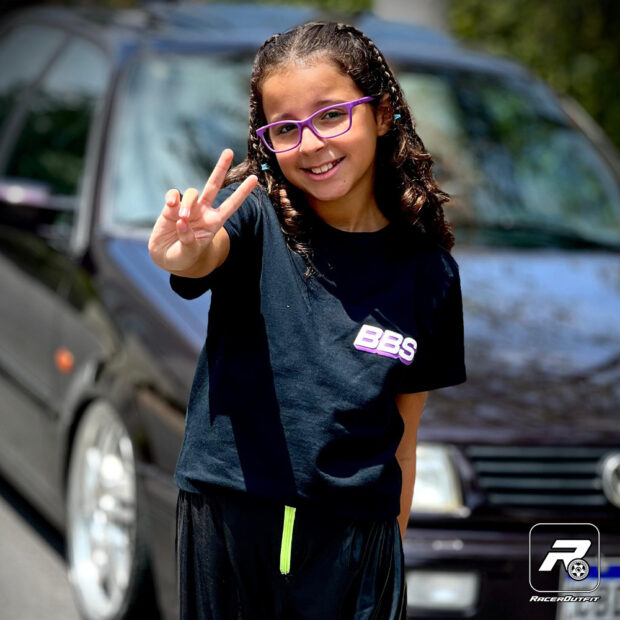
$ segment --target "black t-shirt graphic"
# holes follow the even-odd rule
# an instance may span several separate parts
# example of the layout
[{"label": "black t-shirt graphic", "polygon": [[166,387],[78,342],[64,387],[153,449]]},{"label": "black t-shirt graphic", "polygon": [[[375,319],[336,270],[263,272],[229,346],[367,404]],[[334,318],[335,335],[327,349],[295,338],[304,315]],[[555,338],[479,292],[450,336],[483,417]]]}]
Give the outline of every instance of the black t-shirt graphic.
[{"label": "black t-shirt graphic", "polygon": [[[424,391],[465,382],[461,293],[457,263],[448,252],[427,243],[415,233],[391,223],[377,232],[348,233],[319,222],[313,234],[314,264],[322,276],[305,278],[306,265],[301,257],[288,249],[277,217],[266,193],[258,187],[225,224],[232,247],[224,264],[204,278],[193,279],[171,276],[171,287],[188,300],[212,289],[206,344],[202,351],[192,386],[186,419],[186,431],[175,474],[176,485],[189,492],[201,492],[209,483],[258,494],[294,506],[315,505],[336,514],[375,519],[394,518],[400,513],[401,471],[395,456],[404,426],[394,400],[397,393]],[[236,188],[236,183],[218,193],[218,204]]]}]

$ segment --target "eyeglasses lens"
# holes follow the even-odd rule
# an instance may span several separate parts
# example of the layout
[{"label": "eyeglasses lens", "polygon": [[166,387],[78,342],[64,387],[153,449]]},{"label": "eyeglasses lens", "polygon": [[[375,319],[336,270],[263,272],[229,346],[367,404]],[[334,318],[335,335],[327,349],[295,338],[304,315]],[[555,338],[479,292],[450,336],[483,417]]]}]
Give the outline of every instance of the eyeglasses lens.
[{"label": "eyeglasses lens", "polygon": [[[347,131],[350,129],[351,121],[349,111],[344,107],[334,107],[323,111],[312,118],[311,122],[318,135],[322,138],[327,138],[334,137]],[[269,141],[271,145],[276,151],[281,150],[285,150],[294,147],[299,141],[299,127],[292,123],[283,122],[276,124],[269,128],[267,135]]]}]

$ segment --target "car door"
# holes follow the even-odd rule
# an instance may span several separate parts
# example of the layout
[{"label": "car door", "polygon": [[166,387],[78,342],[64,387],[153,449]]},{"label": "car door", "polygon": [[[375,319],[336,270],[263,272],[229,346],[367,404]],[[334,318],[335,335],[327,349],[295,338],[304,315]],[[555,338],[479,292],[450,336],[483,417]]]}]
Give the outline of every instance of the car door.
[{"label": "car door", "polygon": [[[0,438],[3,448],[0,452],[0,457],[9,472],[17,462],[18,452],[13,441],[16,435],[8,432],[10,418],[29,417],[37,401],[27,394],[24,383],[42,386],[42,393],[50,383],[34,369],[28,367],[27,358],[32,356],[32,342],[46,342],[45,329],[29,320],[28,311],[32,306],[32,282],[22,277],[20,263],[21,248],[15,234],[20,199],[18,186],[1,182],[0,187],[0,280],[2,287],[0,302]],[[18,132],[25,102],[47,66],[51,64],[62,47],[66,34],[61,30],[41,24],[26,24],[11,25],[2,30],[0,38],[0,105],[0,170],[4,169],[9,148]],[[34,338],[25,338],[25,334],[34,334]]]},{"label": "car door", "polygon": [[3,449],[0,461],[11,478],[19,470],[17,484],[44,501],[54,501],[52,472],[58,469],[57,422],[73,366],[70,349],[63,346],[61,325],[70,309],[64,297],[76,268],[71,253],[71,240],[87,180],[86,153],[92,128],[98,117],[110,70],[109,61],[98,46],[83,37],[68,38],[61,32],[62,47],[57,50],[51,63],[34,83],[26,88],[5,122],[0,151],[0,274],[6,290],[0,301],[0,389],[4,396],[0,401],[0,440]]}]

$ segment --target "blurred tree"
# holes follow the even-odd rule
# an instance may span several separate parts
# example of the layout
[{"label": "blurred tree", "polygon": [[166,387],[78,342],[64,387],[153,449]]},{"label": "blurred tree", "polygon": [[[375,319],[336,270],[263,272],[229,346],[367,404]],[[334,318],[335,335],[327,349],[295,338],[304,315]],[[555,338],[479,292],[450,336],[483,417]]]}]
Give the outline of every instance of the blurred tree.
[{"label": "blurred tree", "polygon": [[452,33],[459,38],[470,40],[483,50],[496,54],[507,55],[520,60],[553,86],[558,92],[572,96],[594,117],[617,147],[620,147],[620,9],[618,0],[532,0],[448,0],[448,22]]}]

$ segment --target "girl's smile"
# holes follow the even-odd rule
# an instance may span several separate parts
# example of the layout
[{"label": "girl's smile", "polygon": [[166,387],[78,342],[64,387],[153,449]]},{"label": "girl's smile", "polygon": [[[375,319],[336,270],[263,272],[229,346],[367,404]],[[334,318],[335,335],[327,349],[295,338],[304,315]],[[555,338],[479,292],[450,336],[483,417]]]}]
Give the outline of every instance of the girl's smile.
[{"label": "girl's smile", "polygon": [[[353,107],[351,128],[345,134],[332,138],[320,138],[307,128],[303,129],[300,143],[297,148],[276,154],[280,169],[289,182],[303,192],[308,202],[322,218],[332,224],[351,230],[363,228],[374,229],[382,227],[388,222],[377,206],[374,194],[375,162],[377,138],[388,131],[391,117],[387,106],[380,104],[377,109],[367,103]],[[268,124],[282,119],[300,120],[329,105],[352,101],[365,96],[353,80],[330,61],[317,59],[313,62],[290,62],[272,71],[264,81],[261,89],[263,109]]]},{"label": "girl's smile", "polygon": [[307,172],[313,180],[322,180],[326,179],[331,178],[344,158],[345,157],[340,158],[330,162],[309,168],[303,168],[303,170]]}]

